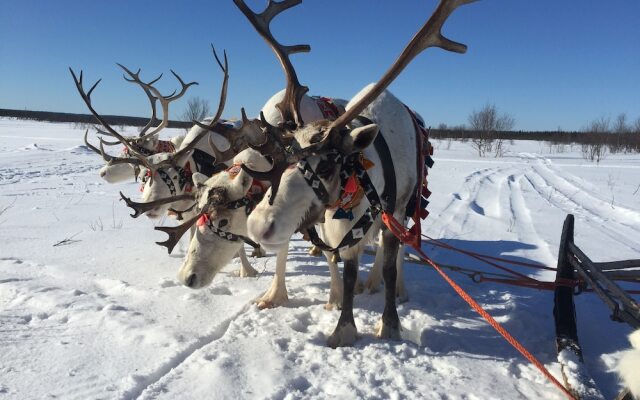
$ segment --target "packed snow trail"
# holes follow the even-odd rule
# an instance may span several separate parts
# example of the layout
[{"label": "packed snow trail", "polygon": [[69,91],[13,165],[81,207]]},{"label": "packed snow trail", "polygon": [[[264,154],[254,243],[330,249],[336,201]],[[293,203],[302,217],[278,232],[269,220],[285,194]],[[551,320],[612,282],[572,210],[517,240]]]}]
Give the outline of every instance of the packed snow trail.
[{"label": "packed snow trail", "polygon": [[[193,291],[179,285],[175,277],[187,244],[184,240],[171,257],[154,242],[165,238],[147,218],[131,219],[127,208],[119,200],[118,191],[135,197],[140,187],[135,182],[107,185],[96,175],[102,160],[82,145],[83,130],[67,125],[0,119],[0,260],[0,399],[38,399],[52,397],[71,399],[131,399],[218,398],[225,399],[368,398],[485,399],[489,398],[562,399],[562,395],[488,326],[430,268],[409,264],[405,267],[409,301],[398,307],[404,334],[401,342],[380,341],[373,336],[384,304],[382,292],[356,295],[354,311],[360,337],[353,348],[330,349],[324,345],[338,318],[338,312],[323,309],[329,294],[329,274],[324,259],[307,256],[308,244],[296,236],[292,242],[286,280],[290,301],[283,307],[260,311],[252,302],[268,288],[275,268],[275,256],[251,260],[261,276],[242,280],[232,275],[240,263],[235,259],[205,290]],[[436,142],[436,166],[430,173],[430,215],[422,227],[425,233],[467,250],[554,266],[562,222],[567,212],[576,213],[576,242],[597,262],[637,257],[640,246],[639,194],[632,194],[638,184],[638,155],[615,155],[596,168],[580,159],[579,150],[560,155],[538,153],[542,147],[534,142],[515,142],[511,153],[501,159],[477,159],[469,145],[455,142],[448,151]],[[551,292],[488,284],[476,285],[465,276],[456,274],[451,276],[560,379],[555,353]],[[620,387],[612,369],[630,329],[610,321],[608,309],[593,295],[576,296],[580,340],[584,347],[587,367],[607,398],[613,397]],[[487,268],[461,255],[427,246],[430,256],[443,263]],[[365,280],[373,259],[366,256],[360,273]],[[526,270],[536,278],[552,280],[554,274]],[[52,246],[71,237],[67,245]]]}]

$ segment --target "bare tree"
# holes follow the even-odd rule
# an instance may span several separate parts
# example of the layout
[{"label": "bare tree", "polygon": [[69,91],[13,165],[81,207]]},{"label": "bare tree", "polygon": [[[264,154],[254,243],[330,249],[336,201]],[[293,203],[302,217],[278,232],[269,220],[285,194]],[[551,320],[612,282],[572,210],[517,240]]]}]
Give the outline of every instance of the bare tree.
[{"label": "bare tree", "polygon": [[508,114],[499,114],[497,107],[493,104],[486,104],[483,108],[478,111],[474,110],[468,118],[470,129],[475,132],[476,136],[472,140],[473,147],[477,150],[480,157],[484,157],[488,153],[493,151],[495,157],[502,156],[505,150],[504,145],[504,140],[499,137],[498,132],[511,130],[515,125],[515,119]]},{"label": "bare tree", "polygon": [[186,121],[202,121],[205,117],[209,115],[210,111],[209,105],[206,100],[196,96],[197,97],[192,97],[188,100],[186,108],[181,116],[181,120]]},{"label": "bare tree", "polygon": [[613,133],[620,134],[625,134],[631,131],[631,126],[628,124],[627,119],[626,113],[620,113],[616,119],[613,124],[612,131]]},{"label": "bare tree", "polygon": [[611,123],[609,118],[603,116],[590,122],[584,130],[585,140],[581,146],[583,158],[592,161],[596,161],[596,163],[603,159],[606,154],[607,148],[605,141],[602,138],[604,134],[609,134],[611,131]]}]

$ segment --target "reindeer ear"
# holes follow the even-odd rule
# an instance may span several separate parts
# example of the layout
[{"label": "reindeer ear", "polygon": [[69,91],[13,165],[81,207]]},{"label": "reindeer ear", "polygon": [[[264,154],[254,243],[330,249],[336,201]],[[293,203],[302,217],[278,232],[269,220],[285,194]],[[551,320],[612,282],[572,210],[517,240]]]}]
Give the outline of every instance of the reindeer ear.
[{"label": "reindeer ear", "polygon": [[192,175],[192,180],[194,184],[197,188],[204,186],[205,181],[209,179],[206,175],[203,174],[198,172],[194,172]]},{"label": "reindeer ear", "polygon": [[374,140],[379,131],[377,124],[371,124],[353,129],[346,135],[344,135],[340,144],[340,151],[344,154],[349,154],[363,150],[370,145]]},{"label": "reindeer ear", "polygon": [[242,180],[241,183],[243,188],[243,192],[245,193],[249,191],[253,182],[253,178],[247,173],[243,170],[239,175]]}]

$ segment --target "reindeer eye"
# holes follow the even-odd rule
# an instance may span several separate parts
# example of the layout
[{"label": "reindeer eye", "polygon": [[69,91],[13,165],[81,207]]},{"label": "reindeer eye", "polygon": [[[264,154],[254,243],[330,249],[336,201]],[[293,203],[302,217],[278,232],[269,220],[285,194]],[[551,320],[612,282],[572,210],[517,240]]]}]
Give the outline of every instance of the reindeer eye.
[{"label": "reindeer eye", "polygon": [[171,179],[175,179],[173,180],[177,179],[177,175],[175,176]]},{"label": "reindeer eye", "polygon": [[319,177],[325,179],[331,176],[334,170],[335,164],[332,163],[328,160],[321,160],[318,164],[316,168],[316,172]]},{"label": "reindeer eye", "polygon": [[220,219],[218,223],[218,227],[220,228],[224,227],[228,225],[228,219]]}]

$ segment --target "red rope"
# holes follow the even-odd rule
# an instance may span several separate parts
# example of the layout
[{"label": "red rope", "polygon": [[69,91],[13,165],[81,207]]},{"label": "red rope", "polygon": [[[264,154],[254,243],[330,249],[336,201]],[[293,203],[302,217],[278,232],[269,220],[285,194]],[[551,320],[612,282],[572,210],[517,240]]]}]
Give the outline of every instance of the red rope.
[{"label": "red rope", "polygon": [[545,270],[556,271],[556,268],[546,266],[539,264],[523,262],[515,260],[506,259],[506,258],[495,257],[484,254],[468,251],[469,250],[460,249],[441,241],[433,238],[425,234],[421,236],[430,240],[429,244],[459,252],[468,255],[474,255],[482,258],[489,259],[506,263],[514,265],[529,267],[537,269],[541,269]]},{"label": "red rope", "polygon": [[566,395],[570,399],[576,399],[544,366],[540,361],[512,336],[489,314],[469,295],[459,286],[434,262],[419,248],[414,248],[423,259],[431,265],[456,292],[462,298],[477,312],[499,333],[517,350],[528,360],[537,367],[540,372],[544,375]]},{"label": "red rope", "polygon": [[[544,366],[538,359],[534,356],[520,343],[512,336],[488,313],[467,293],[459,286],[433,261],[421,250],[420,241],[415,241],[416,237],[412,235],[391,215],[383,213],[382,219],[385,224],[403,243],[408,244],[422,257],[424,261],[431,265],[455,291],[460,297],[464,300],[477,312],[501,335],[518,351],[528,360],[545,376],[555,385],[570,399],[576,399]],[[535,285],[541,283],[522,274],[514,273],[528,278],[522,284]],[[509,271],[508,269],[486,260],[484,261],[501,269]],[[472,255],[472,257],[482,259],[481,257]]]}]

